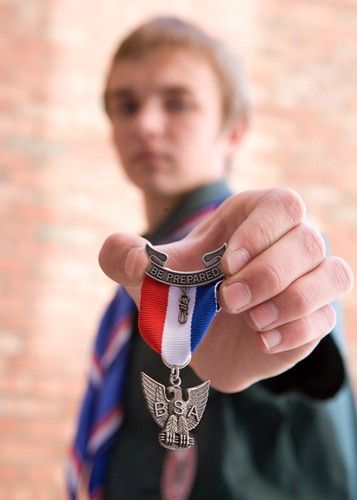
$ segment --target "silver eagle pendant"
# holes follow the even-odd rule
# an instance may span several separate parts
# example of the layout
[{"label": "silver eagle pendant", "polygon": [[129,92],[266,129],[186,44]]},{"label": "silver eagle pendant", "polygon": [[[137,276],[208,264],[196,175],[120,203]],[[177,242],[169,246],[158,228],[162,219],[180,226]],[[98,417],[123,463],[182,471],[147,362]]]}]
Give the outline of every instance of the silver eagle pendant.
[{"label": "silver eagle pendant", "polygon": [[172,450],[176,450],[189,447],[194,445],[194,439],[189,432],[197,426],[200,421],[206,406],[209,392],[210,381],[204,382],[198,386],[187,389],[187,398],[183,397],[178,367],[171,368],[170,380],[170,384],[167,388],[162,384],[151,378],[143,372],[141,372],[143,390],[148,408],[154,420],[163,430],[159,434],[158,438],[161,445],[166,448]]}]

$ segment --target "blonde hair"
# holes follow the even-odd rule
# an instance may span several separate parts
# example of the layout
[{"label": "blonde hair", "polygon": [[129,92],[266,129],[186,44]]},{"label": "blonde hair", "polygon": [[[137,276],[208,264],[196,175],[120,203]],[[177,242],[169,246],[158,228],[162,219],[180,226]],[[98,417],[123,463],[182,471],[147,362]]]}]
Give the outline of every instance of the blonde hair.
[{"label": "blonde hair", "polygon": [[[183,48],[203,56],[211,66],[217,77],[219,83],[222,99],[222,117],[224,126],[233,121],[248,122],[249,118],[249,103],[246,79],[239,58],[224,44],[219,40],[210,36],[199,27],[191,23],[175,17],[156,17],[139,26],[126,37],[122,41],[114,54],[109,74],[117,62],[123,59],[139,57],[158,49],[169,48]],[[104,94],[104,104],[107,112],[106,94]]]}]

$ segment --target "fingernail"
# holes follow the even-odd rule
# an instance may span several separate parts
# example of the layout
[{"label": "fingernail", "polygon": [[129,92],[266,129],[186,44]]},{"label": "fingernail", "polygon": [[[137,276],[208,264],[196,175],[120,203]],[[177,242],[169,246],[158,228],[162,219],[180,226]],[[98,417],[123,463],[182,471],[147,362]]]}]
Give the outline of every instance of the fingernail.
[{"label": "fingernail", "polygon": [[281,341],[282,336],[281,335],[280,331],[275,329],[276,330],[271,330],[267,332],[262,333],[261,336],[262,340],[267,348],[269,350],[278,345]]},{"label": "fingernail", "polygon": [[267,302],[262,304],[254,309],[255,310],[250,311],[250,315],[257,328],[261,329],[276,321],[279,316],[279,312],[277,307],[271,302]]},{"label": "fingernail", "polygon": [[140,247],[131,247],[128,252],[124,262],[123,267],[124,272],[129,279],[133,279],[134,277],[136,266],[138,256],[142,253],[142,248]]},{"label": "fingernail", "polygon": [[226,304],[233,312],[237,312],[243,308],[250,303],[252,298],[251,293],[248,286],[243,283],[235,283],[224,287],[222,290]]},{"label": "fingernail", "polygon": [[242,248],[238,248],[230,252],[228,256],[227,255],[227,260],[228,270],[230,274],[234,274],[236,273],[241,269],[249,262],[250,258],[249,254],[246,250]]}]

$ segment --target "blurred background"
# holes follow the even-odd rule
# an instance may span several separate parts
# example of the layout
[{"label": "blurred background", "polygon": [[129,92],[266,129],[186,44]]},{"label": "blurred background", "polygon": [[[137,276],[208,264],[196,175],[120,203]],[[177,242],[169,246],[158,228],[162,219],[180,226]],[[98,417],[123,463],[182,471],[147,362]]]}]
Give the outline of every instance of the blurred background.
[{"label": "blurred background", "polygon": [[[106,236],[117,231],[139,232],[144,229],[140,198],[118,169],[100,99],[107,66],[118,40],[137,23],[155,14],[177,14],[199,23],[231,44],[241,55],[251,82],[254,117],[251,131],[239,152],[232,176],[232,183],[236,190],[277,186],[289,186],[299,191],[306,201],[309,211],[329,236],[331,252],[343,256],[357,273],[357,176],[355,166],[357,147],[357,52],[357,4],[355,0],[184,0],[169,2],[165,0],[118,0],[0,0],[0,432],[0,499],[63,499],[63,468],[85,379],[91,345],[101,311],[113,292],[114,285],[102,273],[97,263],[98,252]],[[350,371],[357,391],[357,291],[353,289],[343,301]]]}]

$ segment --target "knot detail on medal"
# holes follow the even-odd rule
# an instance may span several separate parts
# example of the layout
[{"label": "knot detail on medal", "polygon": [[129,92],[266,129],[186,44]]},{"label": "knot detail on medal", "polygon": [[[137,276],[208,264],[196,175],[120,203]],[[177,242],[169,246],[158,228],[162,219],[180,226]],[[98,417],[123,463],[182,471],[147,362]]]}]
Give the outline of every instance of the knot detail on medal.
[{"label": "knot detail on medal", "polygon": [[155,280],[168,285],[183,287],[193,287],[202,286],[224,278],[224,273],[220,267],[221,259],[226,249],[226,244],[215,250],[205,254],[202,258],[206,268],[195,271],[183,272],[164,267],[168,259],[168,255],[155,249],[147,243],[146,250],[149,257],[150,263],[148,267],[144,272]]},{"label": "knot detail on medal", "polygon": [[180,324],[184,324],[187,322],[189,307],[190,298],[187,293],[187,288],[185,287],[181,287],[181,295],[179,301],[179,308],[178,321]]},{"label": "knot detail on medal", "polygon": [[188,433],[197,426],[201,419],[206,405],[209,391],[210,382],[206,381],[198,386],[187,389],[187,397],[183,398],[178,366],[171,369],[170,384],[167,388],[162,384],[151,378],[143,372],[141,372],[143,390],[148,408],[154,420],[163,430],[158,437],[160,444],[165,448],[174,450],[191,447],[194,443],[194,438]]}]

